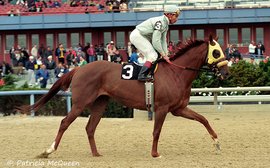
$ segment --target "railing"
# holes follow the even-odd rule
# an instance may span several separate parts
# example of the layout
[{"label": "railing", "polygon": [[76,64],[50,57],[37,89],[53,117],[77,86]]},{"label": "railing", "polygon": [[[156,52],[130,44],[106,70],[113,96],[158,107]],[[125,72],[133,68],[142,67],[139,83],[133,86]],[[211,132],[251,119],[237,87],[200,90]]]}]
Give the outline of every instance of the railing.
[{"label": "railing", "polygon": [[[192,103],[199,103],[197,102],[205,103],[205,102],[209,103],[213,103],[214,105],[218,105],[218,103],[227,102],[258,102],[259,105],[262,102],[270,102],[270,95],[248,95],[230,96],[232,95],[225,96],[217,95],[221,92],[235,92],[256,91],[270,91],[270,87],[266,86],[264,87],[242,87],[220,88],[195,88],[191,89],[192,93],[211,93],[214,95],[212,96],[191,96],[190,101]],[[30,105],[33,105],[35,102],[35,95],[41,95],[45,94],[49,91],[47,90],[28,90],[23,91],[0,91],[0,96],[22,95],[30,95]],[[67,111],[68,113],[71,109],[71,92],[66,92],[62,91],[57,94],[60,95],[65,96],[67,97],[66,102],[67,100]],[[30,116],[34,116],[34,111],[32,111]]]},{"label": "railing", "polygon": [[199,92],[208,93],[213,93],[213,96],[191,96],[190,101],[191,102],[213,102],[214,105],[217,105],[219,101],[220,102],[255,102],[270,101],[270,95],[241,95],[233,96],[227,95],[229,96],[222,96],[218,95],[218,93],[223,92],[236,92],[255,91],[270,91],[270,87],[266,86],[264,87],[240,87],[220,88],[196,88],[192,89],[192,93],[201,93]]},{"label": "railing", "polygon": [[[30,105],[33,105],[35,102],[35,95],[43,95],[49,92],[47,91],[49,90],[26,90],[22,91],[0,91],[0,96],[5,96],[22,95],[30,95]],[[67,111],[68,113],[71,109],[71,92],[67,92],[62,91],[58,92],[58,95],[66,96],[68,98],[66,99],[67,105]],[[34,111],[31,111],[31,116],[34,116]]]}]

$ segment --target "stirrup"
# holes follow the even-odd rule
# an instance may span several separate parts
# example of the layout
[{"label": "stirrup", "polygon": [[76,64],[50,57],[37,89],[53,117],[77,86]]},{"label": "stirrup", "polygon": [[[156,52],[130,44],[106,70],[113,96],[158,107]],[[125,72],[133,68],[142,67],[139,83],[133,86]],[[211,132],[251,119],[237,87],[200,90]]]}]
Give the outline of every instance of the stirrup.
[{"label": "stirrup", "polygon": [[149,75],[146,76],[142,77],[144,78],[138,78],[138,81],[144,82],[148,81],[149,82],[153,82],[154,80],[153,76]]}]

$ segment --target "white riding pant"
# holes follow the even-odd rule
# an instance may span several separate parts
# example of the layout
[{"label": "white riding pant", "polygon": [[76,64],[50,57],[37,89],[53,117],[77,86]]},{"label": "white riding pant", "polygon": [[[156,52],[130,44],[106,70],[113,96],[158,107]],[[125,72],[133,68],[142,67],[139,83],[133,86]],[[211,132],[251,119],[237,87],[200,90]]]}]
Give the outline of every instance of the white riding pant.
[{"label": "white riding pant", "polygon": [[136,29],[135,29],[131,32],[130,37],[130,42],[143,54],[146,59],[146,61],[155,62],[158,56],[158,55],[156,51],[153,47],[150,41],[146,37],[142,36],[138,30]]}]

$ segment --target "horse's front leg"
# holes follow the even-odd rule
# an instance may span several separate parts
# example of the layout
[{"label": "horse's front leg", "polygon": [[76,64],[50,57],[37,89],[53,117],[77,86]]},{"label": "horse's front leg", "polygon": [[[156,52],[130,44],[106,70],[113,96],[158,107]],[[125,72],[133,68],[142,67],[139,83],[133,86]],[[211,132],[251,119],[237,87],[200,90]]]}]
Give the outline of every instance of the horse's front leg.
[{"label": "horse's front leg", "polygon": [[151,151],[152,158],[153,157],[158,157],[160,156],[157,150],[159,137],[160,135],[161,130],[165,119],[167,114],[167,112],[161,111],[157,111],[155,114],[155,118],[153,134],[152,153]]},{"label": "horse's front leg", "polygon": [[210,125],[207,119],[203,116],[190,109],[187,106],[186,108],[177,110],[172,112],[171,113],[175,116],[180,116],[188,119],[195,120],[203,124],[211,136],[211,137],[215,142],[215,144],[214,145],[219,152],[220,148],[220,147],[217,135]]}]

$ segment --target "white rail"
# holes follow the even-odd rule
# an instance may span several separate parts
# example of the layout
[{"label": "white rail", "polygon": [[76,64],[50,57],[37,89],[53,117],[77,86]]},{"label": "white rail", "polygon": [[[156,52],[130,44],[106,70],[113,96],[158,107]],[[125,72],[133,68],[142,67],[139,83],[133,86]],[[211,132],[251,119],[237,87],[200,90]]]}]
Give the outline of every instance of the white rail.
[{"label": "white rail", "polygon": [[196,88],[192,89],[192,93],[213,93],[213,96],[191,96],[190,101],[191,102],[213,102],[213,104],[217,105],[219,101],[220,102],[255,102],[270,101],[270,95],[242,95],[234,96],[236,95],[231,96],[231,95],[226,96],[222,96],[218,95],[218,93],[223,92],[235,92],[254,91],[270,91],[270,87],[266,86],[264,87],[241,87],[219,88]]}]

